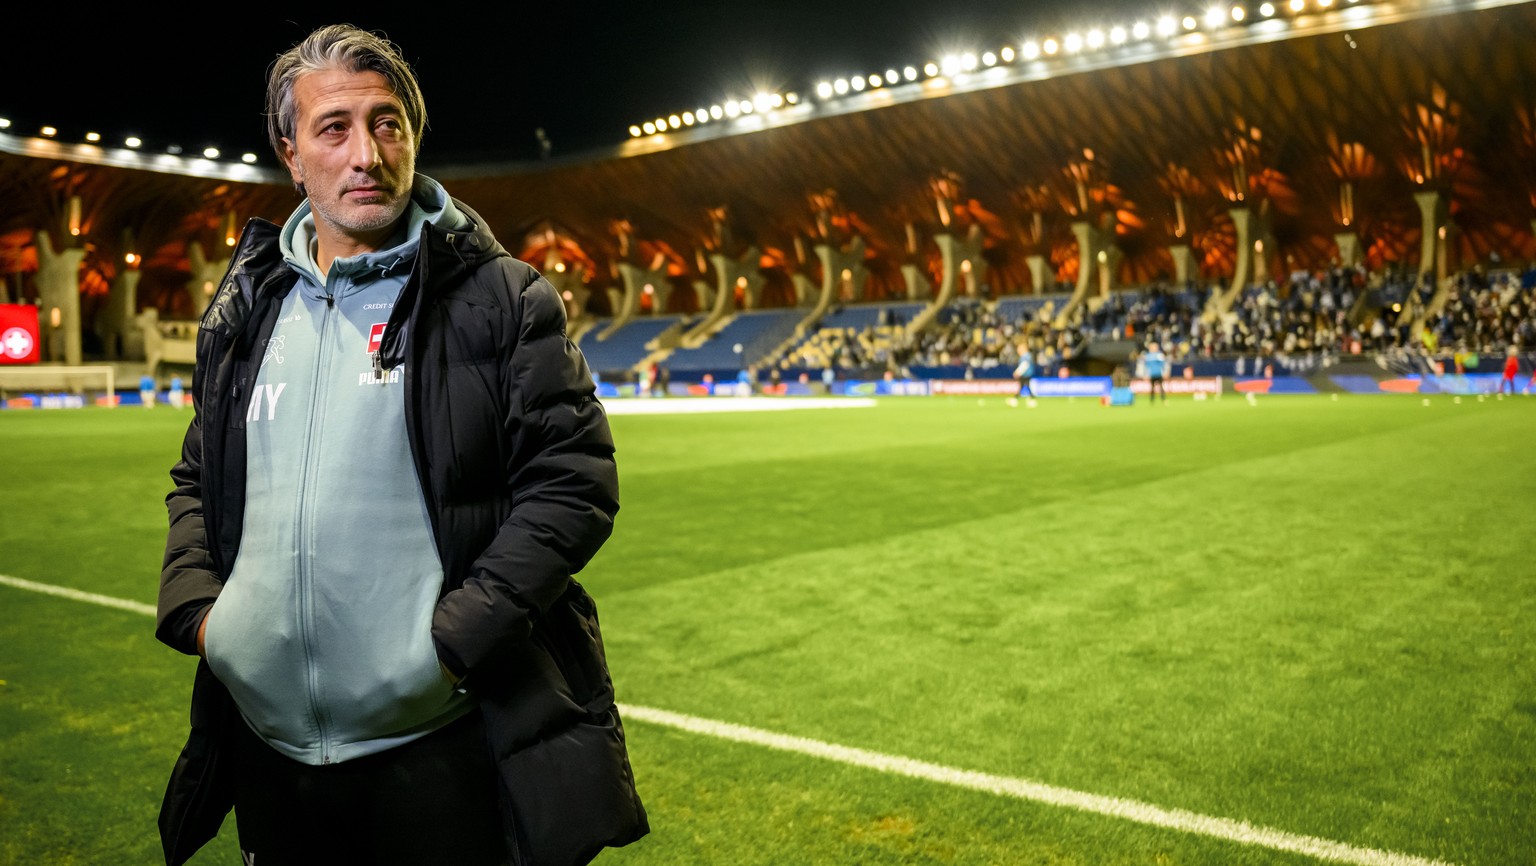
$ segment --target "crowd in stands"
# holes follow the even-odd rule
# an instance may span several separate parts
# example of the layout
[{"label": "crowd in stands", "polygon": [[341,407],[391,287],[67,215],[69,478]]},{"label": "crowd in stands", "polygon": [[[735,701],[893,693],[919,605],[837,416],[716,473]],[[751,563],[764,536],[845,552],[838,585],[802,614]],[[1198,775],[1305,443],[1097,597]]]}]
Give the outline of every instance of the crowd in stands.
[{"label": "crowd in stands", "polygon": [[1052,376],[1093,340],[1131,340],[1142,346],[1154,341],[1164,346],[1170,361],[1184,364],[1213,359],[1243,359],[1255,374],[1264,364],[1301,374],[1347,356],[1374,355],[1423,369],[1453,361],[1458,370],[1466,359],[1502,357],[1510,345],[1527,352],[1536,350],[1536,268],[1493,273],[1477,267],[1455,275],[1437,312],[1423,316],[1436,298],[1432,284],[1419,285],[1413,272],[1368,273],[1362,268],[1337,267],[1317,273],[1298,272],[1279,282],[1256,283],[1241,290],[1227,312],[1210,322],[1202,315],[1213,294],[1227,289],[1219,282],[1176,289],[1165,284],[1113,293],[1088,305],[1064,327],[1055,327],[1053,306],[1032,307],[1016,316],[998,312],[1002,305],[968,298],[951,303],[928,328],[909,336],[903,322],[885,321],[862,328],[829,328],[816,331],[776,364],[783,369],[833,368],[843,374],[904,373],[919,367],[963,367],[969,372],[1015,367],[1021,346],[1034,353],[1038,375]]}]

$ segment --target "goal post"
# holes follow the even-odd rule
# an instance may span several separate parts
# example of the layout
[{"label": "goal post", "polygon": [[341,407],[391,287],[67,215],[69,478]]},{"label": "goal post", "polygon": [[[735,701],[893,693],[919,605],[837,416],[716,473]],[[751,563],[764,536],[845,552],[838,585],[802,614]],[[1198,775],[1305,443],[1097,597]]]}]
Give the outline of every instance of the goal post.
[{"label": "goal post", "polygon": [[0,365],[0,400],[19,392],[31,392],[78,395],[83,397],[89,392],[94,393],[98,391],[108,397],[105,405],[116,406],[116,369],[109,365],[66,366],[62,365]]}]

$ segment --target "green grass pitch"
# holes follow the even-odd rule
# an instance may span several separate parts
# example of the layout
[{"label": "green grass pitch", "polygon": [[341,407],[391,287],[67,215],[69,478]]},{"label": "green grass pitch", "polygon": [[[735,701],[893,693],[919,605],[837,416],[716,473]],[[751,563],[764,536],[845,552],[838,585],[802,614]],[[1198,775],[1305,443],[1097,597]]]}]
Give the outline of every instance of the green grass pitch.
[{"label": "green grass pitch", "polygon": [[[1109,409],[1089,400],[1043,400],[1032,410],[992,398],[890,398],[868,408],[697,415],[613,415],[623,502],[613,538],[579,577],[597,598],[620,702],[1334,841],[1361,851],[1469,866],[1530,864],[1536,851],[1536,398],[1260,397],[1255,406],[1231,397]],[[1308,856],[746,744],[631,718],[627,725],[637,780],[654,824],[651,836],[598,859],[613,866],[696,864],[997,864],[1206,866],[1322,863]],[[158,864],[154,819],[166,776],[184,735],[192,662],[155,642],[146,615],[0,585],[0,864]],[[189,412],[127,408],[0,412],[0,575],[153,604],[165,523],[163,498]],[[238,863],[232,821],[194,864]]]}]

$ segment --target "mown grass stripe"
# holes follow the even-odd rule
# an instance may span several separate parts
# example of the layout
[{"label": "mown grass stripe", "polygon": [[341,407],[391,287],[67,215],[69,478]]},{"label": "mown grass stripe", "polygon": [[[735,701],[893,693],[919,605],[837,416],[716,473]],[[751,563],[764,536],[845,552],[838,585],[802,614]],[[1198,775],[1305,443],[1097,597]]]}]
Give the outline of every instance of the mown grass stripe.
[{"label": "mown grass stripe", "polygon": [[[1141,802],[1092,794],[1029,780],[964,770],[887,754],[631,704],[619,706],[624,717],[730,741],[796,753],[879,771],[1060,807],[1069,808],[1163,828],[1359,866],[1454,866],[1446,862],[1376,849],[1358,847],[1338,842]],[[151,616],[156,612],[152,605],[1,575],[2,585]]]}]

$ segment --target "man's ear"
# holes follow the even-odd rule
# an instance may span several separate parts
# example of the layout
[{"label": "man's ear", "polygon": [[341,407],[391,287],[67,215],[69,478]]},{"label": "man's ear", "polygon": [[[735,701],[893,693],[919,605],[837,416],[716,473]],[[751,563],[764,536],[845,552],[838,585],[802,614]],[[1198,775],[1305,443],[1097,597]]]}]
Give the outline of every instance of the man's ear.
[{"label": "man's ear", "polygon": [[303,177],[296,149],[291,139],[285,137],[281,139],[283,146],[283,162],[288,169],[295,186],[302,188],[303,184]]}]

